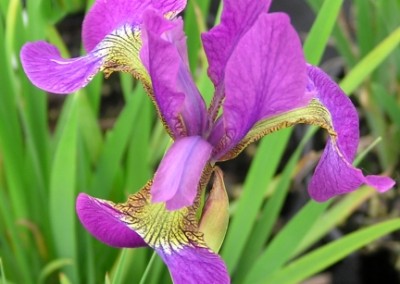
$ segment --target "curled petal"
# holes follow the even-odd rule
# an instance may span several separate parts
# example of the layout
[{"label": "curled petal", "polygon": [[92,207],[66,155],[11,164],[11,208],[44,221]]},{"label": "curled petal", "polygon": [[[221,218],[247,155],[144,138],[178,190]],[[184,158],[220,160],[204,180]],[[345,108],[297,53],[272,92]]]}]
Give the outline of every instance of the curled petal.
[{"label": "curled petal", "polygon": [[373,176],[375,175],[364,176],[361,170],[351,166],[357,149],[359,137],[358,118],[356,110],[350,100],[339,87],[323,71],[316,67],[308,66],[309,83],[307,88],[330,112],[334,130],[338,135],[332,136],[329,140],[309,185],[309,192],[312,198],[318,201],[324,201],[334,196],[350,192],[355,190],[364,183],[375,188],[381,193],[393,187],[395,183],[392,179],[382,176]]},{"label": "curled petal", "polygon": [[195,135],[201,135],[205,126],[206,116],[206,109],[205,104],[192,78],[188,64],[186,44],[186,37],[183,31],[183,22],[181,18],[173,21],[168,21],[155,11],[148,11],[144,17],[144,45],[141,53],[141,57],[149,73],[152,80],[152,86],[154,90],[154,99],[164,120],[172,131],[175,139],[179,137]]},{"label": "curled petal", "polygon": [[166,206],[168,210],[175,210],[192,205],[197,194],[198,186],[211,154],[212,147],[209,143],[198,136],[192,136],[179,139],[173,144],[163,158],[155,175],[151,191],[153,202],[166,202]]},{"label": "curled petal", "polygon": [[99,240],[110,246],[117,247],[138,247],[147,246],[143,239],[124,222],[125,215],[114,207],[116,206],[111,202],[91,197],[82,193],[77,197],[76,207],[77,213],[80,220],[84,227],[94,236]]},{"label": "curled petal", "polygon": [[168,267],[172,278],[175,284],[184,284],[189,283],[208,284],[212,283],[225,284],[231,283],[230,281],[225,264],[219,256],[208,249],[209,248],[194,246],[188,246],[171,253],[166,253],[161,250],[156,250]]},{"label": "curled petal", "polygon": [[[226,65],[225,76],[225,86],[226,96],[223,105],[223,120],[225,131],[225,137],[216,146],[218,152],[212,157],[216,160],[240,142],[254,125],[261,120],[307,105],[313,96],[304,92],[307,83],[306,66],[299,38],[286,14],[278,13],[270,14],[262,13],[252,27],[240,40]],[[210,141],[214,143],[216,137],[220,136],[220,126],[211,135]]]},{"label": "curled petal", "polygon": [[84,19],[82,30],[82,38],[85,49],[89,52],[109,34],[116,29],[117,29],[124,25],[139,25],[142,21],[144,11],[149,8],[155,9],[159,11],[167,17],[171,18],[182,11],[186,5],[186,0],[120,0],[97,0]]},{"label": "curled petal", "polygon": [[30,43],[25,44],[21,51],[21,59],[24,70],[28,77],[35,86],[49,92],[56,93],[65,94],[73,92],[87,85],[95,74],[98,72],[102,64],[102,58],[96,57],[93,53],[79,58],[67,59],[62,58],[57,48],[43,41],[38,42]]},{"label": "curled petal", "polygon": [[321,202],[325,201],[335,196],[351,192],[355,190],[364,184],[368,185],[375,188],[380,192],[383,192],[393,187],[395,183],[392,179],[382,176],[378,176],[372,175],[364,176],[361,170],[354,167],[352,165],[342,154],[334,141],[330,140],[328,143],[317,167],[308,188],[310,196],[315,200]]},{"label": "curled petal", "polygon": [[27,75],[34,85],[49,92],[63,94],[72,93],[86,86],[97,72],[102,71],[107,75],[111,74],[114,71],[120,71],[129,72],[142,81],[146,87],[150,84],[147,72],[139,59],[139,50],[142,43],[138,27],[127,26],[123,26],[119,29],[115,30],[109,34],[88,54],[82,57],[67,59],[62,58],[58,50],[52,45],[42,41],[25,44],[21,51],[21,59],[23,67]]}]

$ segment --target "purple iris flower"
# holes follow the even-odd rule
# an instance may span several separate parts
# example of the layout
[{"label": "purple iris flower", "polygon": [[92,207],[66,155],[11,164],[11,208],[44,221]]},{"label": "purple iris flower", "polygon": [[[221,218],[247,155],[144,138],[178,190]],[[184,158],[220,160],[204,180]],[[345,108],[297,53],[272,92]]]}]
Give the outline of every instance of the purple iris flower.
[{"label": "purple iris flower", "polygon": [[[282,13],[267,13],[271,0],[224,0],[224,7],[220,24],[201,36],[209,65],[208,73],[215,87],[215,92],[211,105],[207,108],[190,74],[182,19],[176,16],[186,5],[186,0],[97,0],[84,20],[82,36],[87,55],[71,59],[63,59],[55,47],[45,42],[27,43],[21,52],[21,58],[26,73],[35,86],[54,93],[71,93],[85,86],[99,70],[108,75],[115,71],[129,72],[143,83],[174,143],[163,158],[153,179],[139,192],[129,197],[127,202],[119,204],[80,194],[77,200],[77,212],[82,223],[96,238],[112,246],[121,247],[152,246],[167,265],[175,283],[228,283],[229,279],[225,265],[218,255],[208,247],[196,217],[201,195],[215,168],[216,162],[233,159],[249,144],[274,131],[300,123],[317,125],[327,129],[330,138],[309,185],[309,196],[318,201],[324,201],[334,196],[354,191],[364,183],[384,192],[394,186],[394,181],[388,177],[365,175],[360,170],[352,166],[359,140],[357,112],[351,102],[339,87],[323,71],[306,63],[299,38],[286,15]],[[216,175],[217,183],[222,184],[220,175]]]}]

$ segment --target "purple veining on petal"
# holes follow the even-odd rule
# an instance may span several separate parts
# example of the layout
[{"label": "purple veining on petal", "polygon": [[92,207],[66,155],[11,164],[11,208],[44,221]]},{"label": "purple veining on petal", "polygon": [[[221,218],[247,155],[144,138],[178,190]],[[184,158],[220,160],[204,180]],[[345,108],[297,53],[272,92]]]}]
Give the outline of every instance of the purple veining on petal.
[{"label": "purple veining on petal", "polygon": [[375,188],[379,191],[383,192],[393,187],[395,183],[392,179],[382,176],[364,176],[362,171],[352,166],[352,163],[356,153],[359,139],[359,131],[358,116],[355,108],[348,97],[344,93],[335,82],[333,82],[321,69],[309,65],[308,68],[309,83],[306,90],[313,93],[329,111],[331,115],[334,128],[338,136],[335,141],[330,138],[309,185],[309,192],[312,198],[318,201],[324,201],[336,195],[347,193],[355,190],[364,183]]},{"label": "purple veining on petal", "polygon": [[[141,57],[152,79],[155,100],[165,120],[174,133],[174,137],[176,138],[188,135],[201,135],[205,126],[206,118],[206,109],[204,101],[199,92],[191,76],[188,64],[186,45],[186,38],[183,32],[183,21],[179,19],[172,21],[168,21],[155,11],[148,11],[144,17],[144,44],[141,53]],[[184,123],[183,130],[178,121],[183,118]]]},{"label": "purple veining on petal", "polygon": [[31,43],[26,43],[23,47],[20,55],[23,68],[28,77],[34,85],[48,92],[62,94],[66,94],[74,92],[87,85],[100,68],[102,63],[102,58],[98,57],[92,54],[76,58],[66,59],[62,58],[56,47],[43,41]]},{"label": "purple veining on petal", "polygon": [[229,59],[237,44],[245,33],[249,30],[262,12],[267,12],[270,6],[271,0],[260,0],[262,1],[246,0],[239,1],[235,0],[223,0],[223,9],[221,17],[221,23],[202,35],[202,39],[204,47],[209,63],[209,68],[208,73],[215,86],[218,86],[222,83],[224,75],[225,67]]},{"label": "purple veining on petal", "polygon": [[128,247],[130,248],[147,246],[143,239],[134,231],[127,226],[122,220],[125,215],[115,209],[106,201],[94,198],[82,193],[77,197],[76,210],[79,218],[84,227],[96,238],[100,241],[108,245],[115,247]]},{"label": "purple veining on petal", "polygon": [[174,283],[179,284],[193,283],[202,284],[226,284],[230,283],[229,275],[226,267],[223,261],[219,256],[208,249],[201,247],[186,246],[183,248],[169,254],[159,249],[156,251],[161,257],[168,267]]},{"label": "purple veining on petal", "polygon": [[84,19],[82,30],[82,38],[85,48],[89,53],[103,38],[114,30],[125,24],[129,24],[136,25],[141,23],[142,21],[143,12],[148,8],[156,9],[163,14],[166,14],[172,12],[179,13],[186,7],[186,0],[97,0]]},{"label": "purple veining on petal", "polygon": [[155,175],[151,190],[152,198],[152,202],[166,202],[166,206],[168,210],[175,210],[192,205],[195,198],[202,173],[210,157],[212,146],[207,142],[197,135],[176,140],[163,158]]},{"label": "purple veining on petal", "polygon": [[[262,13],[249,31],[239,41],[226,66],[225,75],[225,85],[226,95],[223,107],[223,115],[225,131],[228,141],[224,141],[224,146],[217,155],[221,156],[238,143],[258,121],[308,104],[311,99],[311,94],[304,92],[307,81],[306,66],[299,37],[292,26],[287,15],[280,13],[269,14]],[[212,137],[216,135],[212,133]]]}]

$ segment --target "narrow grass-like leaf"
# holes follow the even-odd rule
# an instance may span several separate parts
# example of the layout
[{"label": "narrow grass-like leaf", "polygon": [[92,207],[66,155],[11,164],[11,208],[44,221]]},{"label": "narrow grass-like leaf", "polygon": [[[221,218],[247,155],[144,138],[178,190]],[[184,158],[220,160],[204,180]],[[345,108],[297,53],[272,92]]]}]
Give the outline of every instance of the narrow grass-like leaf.
[{"label": "narrow grass-like leaf", "polygon": [[[304,44],[304,51],[307,55],[307,59],[309,63],[315,65],[319,63],[322,57],[325,47],[332,32],[334,25],[343,2],[343,0],[326,0],[319,11],[316,19],[310,31],[310,34]],[[318,37],[313,35],[318,34]]]},{"label": "narrow grass-like leaf", "polygon": [[385,221],[350,234],[338,240],[313,251],[291,263],[286,267],[275,274],[268,277],[261,278],[257,283],[278,283],[282,284],[299,283],[309,277],[328,267],[352,252],[381,237],[394,231],[400,229],[400,219],[395,219],[393,220]]},{"label": "narrow grass-like leaf", "polygon": [[167,284],[172,283],[171,278],[168,272],[164,263],[159,256],[155,253],[154,252],[155,257],[153,263],[149,268],[149,272],[147,276],[141,283],[152,284],[156,284],[160,283]]},{"label": "narrow grass-like leaf", "polygon": [[372,86],[372,90],[371,95],[376,98],[373,100],[380,104],[379,105],[390,117],[393,122],[397,125],[398,129],[400,129],[400,106],[396,100],[396,97],[390,95],[387,91],[383,86],[376,83],[375,82]]},{"label": "narrow grass-like leaf", "polygon": [[0,280],[2,284],[6,284],[9,282],[6,279],[5,273],[3,265],[3,262],[1,258],[0,259],[0,272],[1,276]]},{"label": "narrow grass-like leaf", "polygon": [[142,277],[139,283],[141,284],[145,284],[148,280],[147,280],[149,276],[150,271],[153,269],[153,265],[157,257],[157,255],[154,251],[147,265],[145,272],[144,272]]},{"label": "narrow grass-like leaf", "polygon": [[291,132],[288,128],[279,132],[271,134],[263,139],[260,144],[256,155],[253,160],[245,181],[243,187],[243,191],[229,226],[227,234],[222,250],[221,254],[225,261],[230,272],[233,272],[240,258],[260,208],[262,204],[264,195],[280,161],[280,158],[286,146],[286,142],[289,137]]},{"label": "narrow grass-like leaf", "polygon": [[[190,0],[185,10],[185,32],[188,38],[187,42],[188,50],[188,54],[189,64],[193,73],[198,67],[198,62],[201,49],[200,33],[204,31],[199,28],[207,25],[199,25],[198,20],[206,24],[206,17],[207,17],[210,4],[210,0],[200,0],[202,1],[194,0]],[[196,9],[202,12],[203,18],[200,19],[196,13]]]},{"label": "narrow grass-like leaf", "polygon": [[351,70],[349,72],[345,78],[341,81],[340,85],[344,91],[348,94],[353,92],[362,82],[372,72],[381,64],[400,43],[400,27],[395,30],[386,38],[381,42],[370,52]]},{"label": "narrow grass-like leaf", "polygon": [[136,89],[136,93],[128,101],[117,120],[112,130],[107,133],[107,137],[100,156],[90,193],[95,193],[98,198],[107,198],[111,192],[112,186],[123,156],[123,154],[128,144],[129,139],[136,124],[135,124],[140,111],[143,100],[148,99],[144,94],[144,90],[140,89]]},{"label": "narrow grass-like leaf", "polygon": [[312,133],[308,132],[309,135],[304,136],[301,142],[292,155],[281,174],[277,183],[274,187],[275,189],[273,193],[267,201],[258,218],[239,263],[240,268],[235,275],[234,282],[237,283],[242,283],[247,274],[262,251],[262,249],[269,238],[274,225],[278,218],[289,189],[292,180],[291,177],[292,176],[298,161],[306,143],[312,135]]},{"label": "narrow grass-like leaf", "polygon": [[70,259],[57,259],[50,262],[44,267],[39,276],[39,283],[45,283],[46,279],[53,273],[64,267],[72,264],[72,260]]},{"label": "narrow grass-like leaf", "polygon": [[358,44],[359,49],[361,57],[365,56],[373,47],[375,42],[376,36],[376,29],[374,29],[374,23],[372,15],[371,6],[370,1],[360,0],[356,0],[354,4],[356,11],[356,33]]},{"label": "narrow grass-like leaf", "polygon": [[375,190],[369,187],[365,187],[365,186],[347,195],[323,214],[321,217],[307,233],[301,241],[296,249],[293,253],[292,258],[298,255],[309,247],[329,232],[333,228],[339,224],[344,221],[363,203],[373,195],[377,193]]},{"label": "narrow grass-like leaf", "polygon": [[[65,258],[73,260],[77,260],[76,220],[75,211],[76,183],[77,140],[78,124],[78,110],[80,101],[79,99],[80,93],[74,95],[70,112],[68,116],[66,124],[61,135],[60,140],[55,151],[51,174],[50,185],[50,214],[51,226],[57,252],[59,258]],[[66,267],[65,271],[74,282],[78,282],[78,266],[75,262],[73,266]]]},{"label": "narrow grass-like leaf", "polygon": [[309,203],[298,212],[270,243],[265,250],[254,264],[244,283],[258,283],[263,279],[274,273],[276,271],[289,260],[292,253],[297,247],[301,240],[315,223],[319,217],[325,210],[331,202],[317,203],[313,201],[309,201]]},{"label": "narrow grass-like leaf", "polygon": [[137,283],[141,280],[144,274],[146,267],[146,263],[148,263],[148,259],[147,257],[148,253],[148,249],[142,248],[138,249],[125,249],[121,250],[118,258],[113,267],[111,275],[111,284],[123,284],[128,282]]}]

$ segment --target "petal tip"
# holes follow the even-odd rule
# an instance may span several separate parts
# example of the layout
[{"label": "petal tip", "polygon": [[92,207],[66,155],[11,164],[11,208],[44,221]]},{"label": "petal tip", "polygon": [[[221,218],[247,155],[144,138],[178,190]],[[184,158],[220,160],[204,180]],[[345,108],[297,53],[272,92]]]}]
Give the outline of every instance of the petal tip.
[{"label": "petal tip", "polygon": [[115,247],[140,247],[146,245],[143,239],[134,231],[129,228],[127,224],[122,221],[123,213],[115,209],[112,205],[113,204],[106,201],[94,198],[84,193],[80,193],[77,198],[76,207],[77,214],[84,227],[98,240],[108,245]]}]

